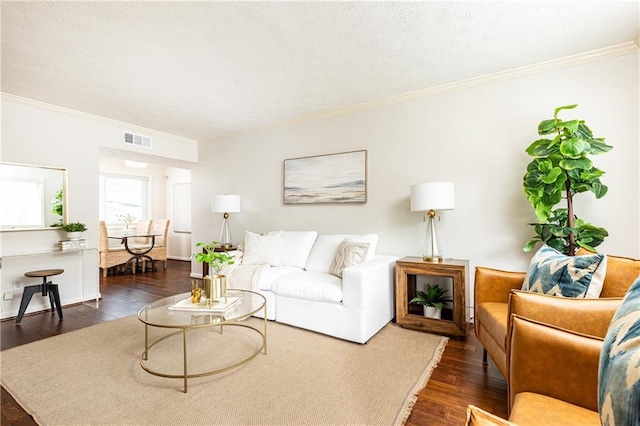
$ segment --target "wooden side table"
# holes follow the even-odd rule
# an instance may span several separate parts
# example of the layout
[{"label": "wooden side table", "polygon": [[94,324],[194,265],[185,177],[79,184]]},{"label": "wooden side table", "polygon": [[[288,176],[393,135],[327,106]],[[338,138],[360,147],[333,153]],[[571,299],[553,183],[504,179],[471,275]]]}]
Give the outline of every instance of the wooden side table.
[{"label": "wooden side table", "polygon": [[[468,260],[447,259],[439,263],[428,262],[419,257],[405,257],[396,261],[396,323],[406,328],[460,338],[465,338],[468,326],[465,315],[465,283],[467,278]],[[443,319],[436,319],[424,317],[422,313],[422,306],[417,304],[409,304],[409,302],[417,293],[417,276],[445,277],[452,280],[452,288],[453,294],[449,293],[453,300],[452,309],[443,309]]]}]

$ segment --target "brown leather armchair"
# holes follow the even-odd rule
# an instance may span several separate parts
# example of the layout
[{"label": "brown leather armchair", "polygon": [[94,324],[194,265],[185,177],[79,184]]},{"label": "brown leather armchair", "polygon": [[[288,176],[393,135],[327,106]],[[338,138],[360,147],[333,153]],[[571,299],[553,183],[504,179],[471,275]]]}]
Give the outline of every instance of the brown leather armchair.
[{"label": "brown leather armchair", "polygon": [[[495,417],[486,419],[484,423],[468,421],[468,424],[508,425],[600,425],[597,402],[598,390],[598,365],[604,337],[612,318],[623,298],[589,299],[568,299],[513,290],[511,297],[510,327],[507,338],[507,369],[509,373],[508,387],[510,416],[508,422]],[[469,407],[469,418],[488,416],[476,407]]]},{"label": "brown leather armchair", "polygon": [[[506,346],[509,324],[510,312],[519,313],[509,306],[511,291],[521,288],[526,274],[522,272],[507,272],[489,268],[477,267],[475,277],[475,334],[484,347],[484,362],[488,354],[507,381],[509,377],[506,354]],[[629,287],[640,274],[640,260],[629,258],[607,255],[607,270],[600,298],[622,298]],[[545,304],[531,309],[543,309],[537,316],[529,312],[533,319],[546,320],[548,313],[544,312]],[[583,308],[587,305],[581,302],[590,301],[598,301],[602,299],[563,299],[571,303],[578,302]],[[532,297],[526,301],[536,300],[544,295],[532,293]],[[588,254],[588,251],[581,249],[577,255]],[[585,320],[586,315],[581,315],[581,320]],[[524,309],[525,305],[518,308]]]}]

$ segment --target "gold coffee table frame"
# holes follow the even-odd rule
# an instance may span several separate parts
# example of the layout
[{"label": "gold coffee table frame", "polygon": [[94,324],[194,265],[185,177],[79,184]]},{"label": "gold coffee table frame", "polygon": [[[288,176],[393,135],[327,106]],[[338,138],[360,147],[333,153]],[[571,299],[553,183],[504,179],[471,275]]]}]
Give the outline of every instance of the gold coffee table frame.
[{"label": "gold coffee table frame", "polygon": [[[140,360],[140,366],[147,372],[153,375],[166,378],[180,378],[184,380],[184,393],[187,393],[187,379],[208,376],[225,372],[245,364],[257,356],[261,352],[266,355],[267,351],[267,337],[266,298],[259,293],[246,290],[228,289],[228,297],[240,297],[241,299],[238,305],[227,312],[215,313],[196,311],[184,311],[167,309],[176,303],[191,296],[190,292],[168,297],[144,306],[138,313],[139,320],[145,324],[145,348]],[[207,328],[219,325],[221,334],[224,326],[242,327],[257,332],[262,338],[262,345],[253,353],[246,358],[234,364],[216,370],[193,374],[189,374],[187,368],[188,351],[187,338],[187,331],[192,329]],[[153,370],[145,364],[151,348],[166,339],[180,333],[183,337],[183,375],[168,374]],[[239,322],[252,316],[262,309],[264,315],[263,330]],[[150,343],[148,326],[159,328],[178,329],[178,331],[161,337]]]}]

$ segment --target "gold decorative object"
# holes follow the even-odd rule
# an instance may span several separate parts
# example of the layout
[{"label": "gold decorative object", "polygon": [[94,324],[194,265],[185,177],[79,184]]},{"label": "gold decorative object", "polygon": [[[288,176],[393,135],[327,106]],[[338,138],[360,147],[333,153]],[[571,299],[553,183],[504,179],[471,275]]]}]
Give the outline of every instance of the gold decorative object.
[{"label": "gold decorative object", "polygon": [[198,286],[198,281],[196,280],[191,280],[191,299],[192,303],[196,304],[200,302],[202,294],[202,290],[203,289]]}]

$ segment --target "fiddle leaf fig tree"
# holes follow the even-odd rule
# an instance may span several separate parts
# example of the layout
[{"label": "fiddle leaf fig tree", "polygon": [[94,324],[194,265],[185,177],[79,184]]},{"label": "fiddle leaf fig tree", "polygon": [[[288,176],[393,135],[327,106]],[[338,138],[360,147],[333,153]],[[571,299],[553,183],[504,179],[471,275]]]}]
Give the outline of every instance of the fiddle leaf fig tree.
[{"label": "fiddle leaf fig tree", "polygon": [[[536,140],[525,151],[534,158],[529,164],[523,180],[524,192],[535,210],[538,222],[532,224],[536,235],[525,244],[524,251],[530,251],[540,241],[565,254],[574,255],[577,247],[582,247],[592,250],[601,243],[608,234],[605,229],[585,222],[574,214],[573,199],[575,194],[590,191],[599,199],[607,193],[608,189],[599,179],[606,173],[595,167],[589,157],[610,151],[613,147],[604,143],[604,138],[594,138],[592,132],[583,120],[564,121],[558,118],[559,111],[574,109],[577,105],[556,107],[553,119],[541,121],[538,127],[538,134],[549,137]],[[566,208],[555,208],[564,198],[566,202]]]}]

